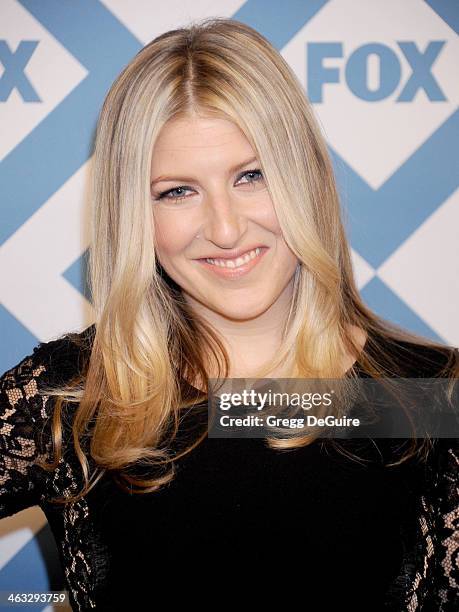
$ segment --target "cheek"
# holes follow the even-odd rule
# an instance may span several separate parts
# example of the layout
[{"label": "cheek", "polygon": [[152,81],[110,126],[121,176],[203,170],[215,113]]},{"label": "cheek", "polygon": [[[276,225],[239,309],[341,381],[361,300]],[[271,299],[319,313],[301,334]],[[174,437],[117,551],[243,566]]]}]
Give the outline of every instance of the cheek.
[{"label": "cheek", "polygon": [[191,239],[190,225],[185,223],[175,215],[168,214],[164,211],[155,213],[153,217],[154,237],[155,247],[159,256],[165,257],[169,257],[179,253],[188,245]]},{"label": "cheek", "polygon": [[258,218],[258,223],[262,225],[269,231],[276,235],[281,236],[282,232],[277,216],[275,209],[269,196],[262,204],[259,208],[260,214]]},{"label": "cheek", "polygon": [[291,256],[295,259],[297,259],[295,255],[293,254],[285,241],[282,229],[279,223],[277,215],[274,207],[270,199],[266,203],[266,205],[263,209],[263,215],[260,222],[266,229],[277,237],[277,244],[281,247],[282,251],[287,250]]}]

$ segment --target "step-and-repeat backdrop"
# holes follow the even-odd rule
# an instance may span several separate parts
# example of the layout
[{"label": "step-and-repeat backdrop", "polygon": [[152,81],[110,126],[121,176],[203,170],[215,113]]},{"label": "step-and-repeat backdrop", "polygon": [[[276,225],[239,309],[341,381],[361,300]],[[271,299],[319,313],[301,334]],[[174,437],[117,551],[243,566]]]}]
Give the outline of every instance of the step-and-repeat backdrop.
[{"label": "step-and-repeat backdrop", "polygon": [[[266,36],[295,70],[320,120],[331,153],[346,214],[356,276],[364,300],[376,312],[406,328],[444,342],[459,346],[459,78],[459,4],[454,0],[283,0],[128,0],[0,0],[0,172],[1,196],[0,254],[1,280],[0,285],[1,373],[18,362],[38,343],[92,323],[92,307],[85,280],[88,239],[88,213],[85,190],[96,118],[106,92],[114,78],[139,49],[162,32],[207,16],[231,16],[250,25]],[[62,589],[62,576],[52,535],[40,508],[32,508],[0,521],[0,590],[48,591]]]}]

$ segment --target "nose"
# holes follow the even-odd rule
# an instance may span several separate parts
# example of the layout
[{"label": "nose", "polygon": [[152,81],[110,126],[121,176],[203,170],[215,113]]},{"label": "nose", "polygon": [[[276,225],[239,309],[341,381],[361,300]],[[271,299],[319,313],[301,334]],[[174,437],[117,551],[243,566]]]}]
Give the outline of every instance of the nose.
[{"label": "nose", "polygon": [[207,240],[222,248],[233,248],[244,234],[247,229],[247,219],[243,212],[238,208],[237,204],[229,194],[220,192],[214,195],[209,195],[203,207],[203,217],[197,234]]}]

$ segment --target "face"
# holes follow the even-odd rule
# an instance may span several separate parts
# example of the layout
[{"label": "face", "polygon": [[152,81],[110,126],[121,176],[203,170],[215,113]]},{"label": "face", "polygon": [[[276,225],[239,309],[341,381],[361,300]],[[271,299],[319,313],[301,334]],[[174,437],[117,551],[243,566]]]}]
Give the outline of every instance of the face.
[{"label": "face", "polygon": [[298,259],[284,241],[271,199],[255,153],[245,136],[235,124],[223,118],[178,118],[166,124],[159,135],[154,148],[151,169],[152,207],[157,257],[168,275],[181,287],[186,300],[195,308],[205,314],[241,321],[255,318],[291,298],[291,288]]}]

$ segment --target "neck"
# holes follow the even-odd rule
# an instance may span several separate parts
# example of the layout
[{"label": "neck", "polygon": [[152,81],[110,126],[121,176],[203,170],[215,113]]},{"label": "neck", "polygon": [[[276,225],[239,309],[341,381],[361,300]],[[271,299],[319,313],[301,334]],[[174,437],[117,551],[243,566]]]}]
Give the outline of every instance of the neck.
[{"label": "neck", "polygon": [[230,361],[229,377],[245,377],[250,378],[252,374],[275,356],[282,341],[282,336],[291,304],[293,283],[289,283],[277,300],[267,309],[257,316],[250,319],[231,319],[218,312],[208,309],[198,302],[192,302],[193,309],[210,324],[218,333],[228,353]]}]

